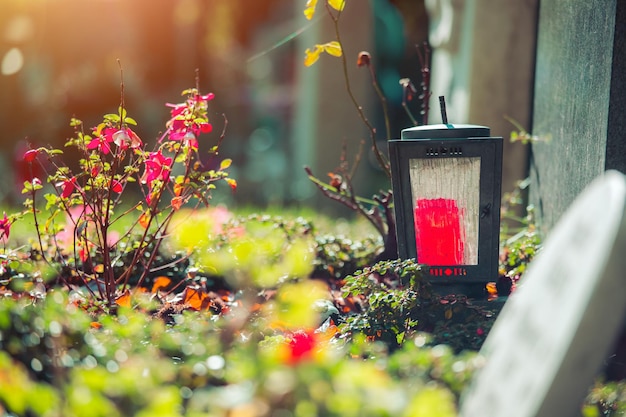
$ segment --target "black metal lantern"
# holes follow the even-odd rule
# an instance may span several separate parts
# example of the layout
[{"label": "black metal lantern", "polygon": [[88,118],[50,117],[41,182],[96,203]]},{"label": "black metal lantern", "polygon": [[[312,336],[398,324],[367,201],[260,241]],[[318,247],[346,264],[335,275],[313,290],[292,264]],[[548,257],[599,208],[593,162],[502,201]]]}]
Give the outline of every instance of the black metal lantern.
[{"label": "black metal lantern", "polygon": [[399,257],[403,259],[416,258],[417,262],[429,266],[427,275],[431,282],[446,284],[475,284],[497,280],[498,266],[501,186],[502,180],[502,137],[490,137],[490,129],[485,126],[440,124],[415,127],[403,130],[400,139],[389,141],[389,149],[396,220],[396,231]]}]

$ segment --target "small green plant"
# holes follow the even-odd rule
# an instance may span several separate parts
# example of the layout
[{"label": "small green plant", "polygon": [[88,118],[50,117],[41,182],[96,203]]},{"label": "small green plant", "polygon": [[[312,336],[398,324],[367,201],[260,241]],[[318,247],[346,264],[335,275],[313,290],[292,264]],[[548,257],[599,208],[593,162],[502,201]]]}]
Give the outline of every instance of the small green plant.
[{"label": "small green plant", "polygon": [[466,296],[453,294],[442,296],[436,293],[429,282],[423,279],[422,272],[423,266],[417,264],[412,260],[382,261],[356,272],[345,278],[345,283],[342,288],[343,298],[340,304],[346,316],[343,323],[339,326],[342,333],[348,335],[363,334],[370,340],[383,342],[391,350],[397,349],[418,333],[425,332],[432,334],[431,341],[432,345],[445,344],[458,352],[469,349],[478,350],[484,341],[495,319],[495,315],[491,310],[476,306]]},{"label": "small green plant", "polygon": [[[75,149],[79,153],[78,169],[73,169],[64,162],[62,150],[43,147],[27,151],[23,159],[31,166],[38,163],[48,175],[47,180],[53,191],[44,193],[43,181],[36,177],[24,183],[23,193],[30,197],[25,201],[26,211],[33,216],[38,243],[34,250],[42,260],[55,268],[61,284],[69,286],[76,282],[82,283],[92,296],[112,307],[117,297],[126,290],[132,277],[136,283],[141,284],[151,270],[173,215],[185,204],[208,205],[215,181],[224,180],[234,189],[237,183],[228,176],[229,159],[215,162],[224,133],[208,148],[209,159],[200,156],[199,135],[210,133],[213,128],[208,116],[209,102],[215,97],[212,93],[204,95],[196,88],[185,90],[186,101],[169,105],[171,117],[154,149],[150,151],[133,130],[137,122],[127,114],[122,85],[122,99],[117,113],[105,115],[102,122],[92,129],[86,129],[82,121],[72,118],[74,136],[67,140],[66,147]],[[114,230],[126,217],[132,217],[121,232]],[[71,278],[60,272],[67,269],[72,270]],[[7,224],[1,232],[8,236]]]},{"label": "small green plant", "polygon": [[585,417],[616,417],[626,415],[626,380],[605,382],[607,381],[598,380],[591,389],[586,399],[582,414]]}]

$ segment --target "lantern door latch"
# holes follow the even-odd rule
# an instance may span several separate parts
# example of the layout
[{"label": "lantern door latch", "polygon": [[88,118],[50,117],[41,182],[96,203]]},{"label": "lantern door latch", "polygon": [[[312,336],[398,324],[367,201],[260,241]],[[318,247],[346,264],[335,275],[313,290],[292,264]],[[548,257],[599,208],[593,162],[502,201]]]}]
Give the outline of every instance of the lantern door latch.
[{"label": "lantern door latch", "polygon": [[481,211],[480,216],[481,219],[486,217],[490,214],[492,205],[493,204],[489,203],[483,207]]}]

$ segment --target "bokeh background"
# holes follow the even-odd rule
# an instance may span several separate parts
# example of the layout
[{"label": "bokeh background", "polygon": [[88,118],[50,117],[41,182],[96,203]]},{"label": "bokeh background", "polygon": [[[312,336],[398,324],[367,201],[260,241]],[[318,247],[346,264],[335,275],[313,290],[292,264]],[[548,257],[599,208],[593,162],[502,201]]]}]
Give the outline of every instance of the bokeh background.
[{"label": "bokeh background", "polygon": [[[229,203],[262,207],[270,205],[307,205],[329,213],[341,212],[341,208],[318,193],[302,169],[307,164],[322,181],[339,165],[343,145],[350,160],[357,154],[360,142],[365,141],[365,152],[354,180],[358,192],[367,195],[390,186],[369,152],[369,137],[346,93],[340,59],[325,56],[313,67],[303,67],[304,49],[334,38],[334,30],[320,2],[315,19],[307,21],[303,14],[306,0],[0,0],[0,176],[0,200],[5,204],[20,203],[21,184],[26,173],[20,157],[28,146],[61,145],[73,133],[68,123],[71,117],[82,119],[87,127],[96,125],[104,113],[115,112],[120,101],[120,63],[123,70],[125,103],[130,115],[139,122],[138,133],[145,142],[155,143],[169,115],[164,102],[178,102],[182,90],[195,85],[197,71],[201,90],[217,94],[211,108],[216,133],[224,126],[222,114],[229,120],[221,156],[234,159],[232,175],[239,182],[237,193],[220,192],[218,197]],[[527,0],[504,6],[489,0],[347,0],[340,25],[353,91],[379,132],[380,147],[386,148],[382,112],[365,69],[356,67],[356,56],[362,49],[371,52],[379,81],[390,105],[392,136],[412,124],[402,108],[401,78],[410,78],[417,87],[422,80],[416,46],[428,42],[432,50],[432,96],[446,95],[451,122],[490,125],[493,134],[507,137],[512,128],[505,115],[528,127],[530,119],[537,0]],[[525,149],[512,147],[505,165],[505,189],[525,175],[526,163]],[[411,109],[418,116],[418,104],[414,102]],[[439,117],[431,116],[431,123],[440,123]]]}]

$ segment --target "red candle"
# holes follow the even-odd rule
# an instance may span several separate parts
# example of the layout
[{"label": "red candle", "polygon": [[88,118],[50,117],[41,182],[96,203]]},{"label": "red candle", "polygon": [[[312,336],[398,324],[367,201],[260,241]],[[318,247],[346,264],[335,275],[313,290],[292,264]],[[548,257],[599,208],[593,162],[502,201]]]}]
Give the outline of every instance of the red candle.
[{"label": "red candle", "polygon": [[414,221],[416,234],[417,262],[428,265],[463,265],[465,244],[464,239],[463,214],[464,210],[460,210],[455,200],[451,199],[439,198],[435,199],[417,199],[414,211]]}]

